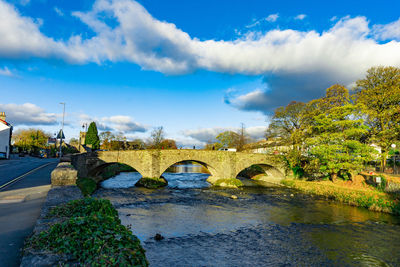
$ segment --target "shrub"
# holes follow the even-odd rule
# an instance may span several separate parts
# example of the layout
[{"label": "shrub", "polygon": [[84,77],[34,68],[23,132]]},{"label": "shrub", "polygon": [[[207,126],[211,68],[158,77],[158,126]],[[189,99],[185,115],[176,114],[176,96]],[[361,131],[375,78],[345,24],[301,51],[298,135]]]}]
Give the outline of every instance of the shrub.
[{"label": "shrub", "polygon": [[62,253],[68,255],[73,261],[77,261],[80,265],[89,266],[148,266],[144,250],[140,244],[140,240],[130,232],[129,228],[122,226],[117,213],[108,200],[100,200],[89,198],[73,201],[55,208],[50,212],[50,216],[70,216],[70,218],[61,223],[57,223],[51,226],[48,231],[43,231],[28,240],[28,248],[56,253]]},{"label": "shrub", "polygon": [[303,178],[305,173],[304,169],[300,166],[297,165],[292,168],[292,169],[294,177],[299,178]]}]

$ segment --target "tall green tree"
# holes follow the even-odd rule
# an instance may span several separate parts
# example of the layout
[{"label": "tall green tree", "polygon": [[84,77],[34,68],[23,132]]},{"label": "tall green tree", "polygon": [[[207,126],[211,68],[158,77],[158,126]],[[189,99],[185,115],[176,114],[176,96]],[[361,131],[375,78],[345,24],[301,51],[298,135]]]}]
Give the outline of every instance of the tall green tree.
[{"label": "tall green tree", "polygon": [[100,148],[100,139],[99,139],[97,127],[95,122],[91,122],[87,131],[85,141],[85,145],[90,145],[92,149],[94,149],[95,150]]},{"label": "tall green tree", "polygon": [[335,181],[340,173],[351,173],[362,169],[364,163],[372,159],[373,148],[361,141],[368,132],[368,128],[364,125],[359,106],[349,103],[342,106],[333,107],[328,111],[314,117],[314,124],[310,127],[311,135],[306,141],[309,148],[309,155],[317,161],[320,172],[329,175],[331,180]]},{"label": "tall green tree", "polygon": [[357,81],[356,84],[356,103],[361,105],[366,116],[366,122],[370,128],[371,142],[376,143],[381,149],[381,168],[384,170],[386,166],[386,161],[391,144],[395,143],[399,139],[400,125],[400,69],[395,67],[373,67],[368,70],[365,78]]}]

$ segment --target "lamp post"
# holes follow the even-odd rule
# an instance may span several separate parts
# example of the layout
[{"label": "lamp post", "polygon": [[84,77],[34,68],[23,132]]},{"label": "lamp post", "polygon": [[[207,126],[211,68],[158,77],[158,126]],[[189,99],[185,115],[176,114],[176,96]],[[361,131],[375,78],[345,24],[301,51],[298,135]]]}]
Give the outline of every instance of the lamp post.
[{"label": "lamp post", "polygon": [[65,109],[65,102],[62,102],[59,104],[63,105],[63,112],[62,127],[60,135],[60,154],[59,152],[60,156],[59,154],[60,160],[62,156],[62,149],[63,135],[64,137],[63,131],[64,125]]},{"label": "lamp post", "polygon": [[[397,174],[396,161],[396,154],[394,151],[393,156],[393,174]],[[396,144],[392,144],[391,146],[393,149],[393,151],[396,147]]]}]

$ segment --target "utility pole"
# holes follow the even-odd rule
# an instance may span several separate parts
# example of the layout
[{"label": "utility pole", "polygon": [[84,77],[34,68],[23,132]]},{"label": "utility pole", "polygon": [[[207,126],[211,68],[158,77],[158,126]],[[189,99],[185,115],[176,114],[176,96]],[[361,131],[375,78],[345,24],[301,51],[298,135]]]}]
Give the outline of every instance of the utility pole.
[{"label": "utility pole", "polygon": [[59,103],[63,105],[63,112],[62,127],[60,135],[60,151],[59,156],[61,160],[62,154],[62,145],[64,133],[63,132],[64,125],[65,109],[65,102],[63,102]]}]

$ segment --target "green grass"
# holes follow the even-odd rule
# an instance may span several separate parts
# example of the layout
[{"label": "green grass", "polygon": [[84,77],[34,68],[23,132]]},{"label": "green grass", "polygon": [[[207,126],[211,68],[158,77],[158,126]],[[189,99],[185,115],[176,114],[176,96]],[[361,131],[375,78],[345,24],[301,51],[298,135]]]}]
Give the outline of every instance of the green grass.
[{"label": "green grass", "polygon": [[114,207],[112,205],[109,200],[103,199],[98,199],[87,197],[85,198],[71,201],[65,204],[60,205],[50,210],[50,211],[47,217],[79,217],[88,216],[94,213],[100,213],[107,216],[111,216],[117,218],[118,214]]},{"label": "green grass", "polygon": [[97,188],[97,182],[90,178],[78,178],[76,182],[76,183],[78,187],[81,191],[83,196],[90,196]]},{"label": "green grass", "polygon": [[43,231],[29,239],[27,243],[27,247],[36,251],[48,251],[52,253],[59,253],[68,255],[74,261],[83,266],[148,266],[144,250],[141,246],[139,239],[131,233],[130,229],[122,225],[118,217],[118,213],[108,200],[100,200],[89,198],[73,201],[61,206],[57,207],[50,212],[49,217],[69,217],[61,223],[57,223],[51,226],[48,231]]},{"label": "green grass", "polygon": [[313,194],[322,196],[350,205],[363,207],[375,211],[390,213],[397,215],[400,215],[400,201],[388,194],[377,189],[373,189],[372,187],[363,187],[365,188],[338,185],[328,181],[318,181],[320,182],[311,181],[291,180],[287,179],[280,182],[285,185],[299,190],[305,193]]}]

